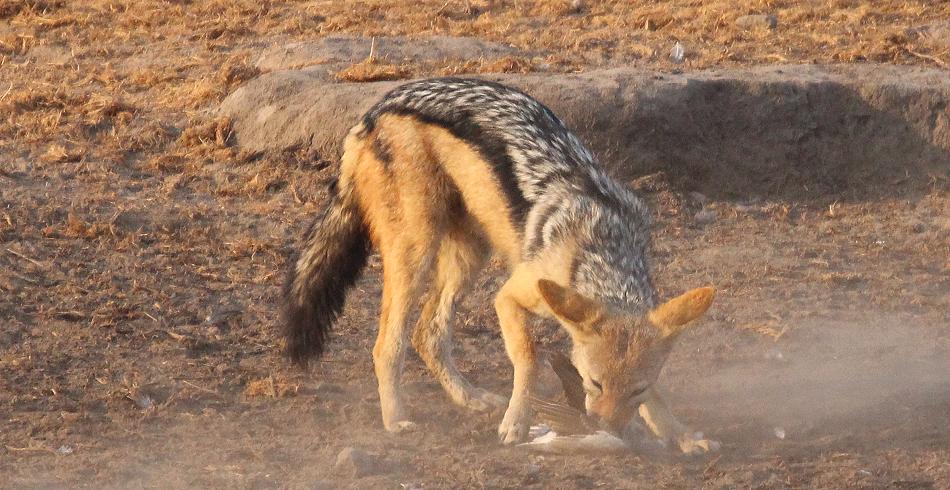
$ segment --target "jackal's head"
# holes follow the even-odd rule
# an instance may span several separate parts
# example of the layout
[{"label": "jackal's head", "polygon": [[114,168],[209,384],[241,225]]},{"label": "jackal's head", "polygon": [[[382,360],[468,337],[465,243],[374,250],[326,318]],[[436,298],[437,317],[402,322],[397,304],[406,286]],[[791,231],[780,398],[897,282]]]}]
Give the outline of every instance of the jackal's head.
[{"label": "jackal's head", "polygon": [[586,396],[586,408],[589,415],[596,416],[616,430],[622,429],[636,413],[645,393],[655,382],[678,335],[684,331],[689,323],[701,316],[709,307],[713,299],[714,289],[710,287],[694,289],[663,304],[643,315],[633,315],[615,311],[595,301],[548,280],[539,280],[538,285],[541,296],[560,323],[569,331],[573,342],[572,361],[582,378]]}]

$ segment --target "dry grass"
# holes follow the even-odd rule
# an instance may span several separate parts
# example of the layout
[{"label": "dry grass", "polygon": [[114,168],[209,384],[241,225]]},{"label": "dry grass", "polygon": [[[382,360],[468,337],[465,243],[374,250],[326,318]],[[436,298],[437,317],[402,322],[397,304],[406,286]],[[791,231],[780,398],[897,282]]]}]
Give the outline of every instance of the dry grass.
[{"label": "dry grass", "polygon": [[513,56],[507,56],[489,60],[483,59],[474,59],[452,65],[443,66],[438,72],[441,75],[455,75],[469,73],[526,73],[535,71],[535,64],[530,60],[523,57]]},{"label": "dry grass", "polygon": [[405,78],[412,73],[408,67],[379,60],[373,56],[360,62],[354,64],[336,73],[335,78],[340,81],[349,82],[364,82],[394,80]]},{"label": "dry grass", "polygon": [[260,397],[281,398],[294,395],[298,392],[299,386],[286,380],[281,377],[272,375],[264,378],[249,381],[243,393],[245,397],[250,398]]},{"label": "dry grass", "polygon": [[66,2],[62,0],[51,1],[41,0],[2,0],[0,3],[0,19],[6,19],[25,12],[35,14],[41,14],[47,11],[62,7]]},{"label": "dry grass", "polygon": [[[388,80],[426,75],[504,72],[571,71],[628,62],[659,70],[694,69],[737,64],[868,61],[945,66],[950,59],[946,42],[920,26],[950,22],[950,4],[924,1],[884,1],[872,3],[844,0],[797,2],[763,0],[698,2],[681,0],[664,2],[606,0],[579,2],[580,9],[565,0],[522,2],[498,0],[427,0],[412,3],[376,0],[274,2],[207,0],[177,2],[120,0],[77,2],[44,0],[5,0],[0,3],[0,66],[5,73],[0,91],[0,144],[24,149],[47,162],[75,164],[77,155],[116,162],[135,160],[154,162],[207,156],[196,153],[181,154],[175,136],[188,128],[181,122],[203,120],[203,112],[243,82],[261,73],[251,62],[262,45],[343,33],[367,35],[461,35],[508,43],[532,55],[411,64],[370,58],[338,72],[337,79],[351,81]],[[739,16],[755,13],[775,14],[779,20],[776,29],[742,29],[734,23]],[[684,65],[673,65],[666,59],[671,45],[678,40],[687,48]],[[185,168],[181,165],[152,165],[154,169]]]},{"label": "dry grass", "polygon": [[41,158],[44,162],[51,163],[59,163],[76,162],[80,161],[82,157],[82,153],[70,149],[58,144],[53,144],[48,147],[47,151],[43,154]]}]

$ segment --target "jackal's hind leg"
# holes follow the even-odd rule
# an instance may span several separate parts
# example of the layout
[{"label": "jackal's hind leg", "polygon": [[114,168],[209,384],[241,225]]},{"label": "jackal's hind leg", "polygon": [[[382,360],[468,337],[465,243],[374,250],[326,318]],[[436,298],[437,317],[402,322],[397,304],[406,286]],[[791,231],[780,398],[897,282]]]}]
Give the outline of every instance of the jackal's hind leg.
[{"label": "jackal's hind leg", "polygon": [[425,252],[431,248],[398,240],[396,245],[380,247],[383,260],[383,296],[378,335],[373,351],[374,366],[377,378],[381,409],[384,426],[389,432],[400,432],[415,426],[409,420],[400,389],[400,382],[405,356],[405,347],[409,340],[406,327],[407,317],[412,300],[416,295],[419,283],[425,280],[429,274],[432,252]]},{"label": "jackal's hind leg", "polygon": [[704,439],[702,435],[693,432],[686,426],[677,420],[669,409],[667,404],[654,387],[647,392],[645,400],[640,406],[639,413],[652,432],[665,443],[674,443],[684,454],[700,454],[717,450],[721,447],[719,442],[712,440]]},{"label": "jackal's hind leg", "polygon": [[467,288],[473,276],[483,265],[487,253],[485,245],[477,238],[461,231],[451,234],[443,240],[436,261],[436,279],[421,312],[412,337],[413,345],[429,369],[438,380],[452,400],[457,404],[478,411],[487,411],[505,406],[507,401],[504,397],[473,386],[457,369],[452,353],[452,333],[455,304],[459,294]]}]

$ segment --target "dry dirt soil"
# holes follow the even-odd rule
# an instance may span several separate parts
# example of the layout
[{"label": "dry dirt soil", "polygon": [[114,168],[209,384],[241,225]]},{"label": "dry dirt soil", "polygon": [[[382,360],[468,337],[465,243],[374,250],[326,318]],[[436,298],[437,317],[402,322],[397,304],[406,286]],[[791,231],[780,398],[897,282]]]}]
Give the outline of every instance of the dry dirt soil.
[{"label": "dry dirt soil", "polygon": [[[342,73],[342,79],[402,78],[444,73],[571,72],[626,64],[663,72],[772,63],[879,62],[947,68],[950,3],[919,1],[581,1],[507,1],[333,2],[0,0],[0,488],[150,487],[323,488],[451,488],[466,487],[609,488],[950,488],[950,204],[946,171],[867,183],[859,175],[835,192],[771,195],[752,188],[739,198],[706,197],[667,172],[641,176],[630,181],[654,206],[656,279],[664,297],[701,284],[716,284],[720,293],[707,318],[680,341],[661,379],[680,418],[724,445],[719,453],[700,457],[660,454],[545,456],[499,445],[494,431],[500,414],[475,415],[451,405],[414,355],[407,362],[405,381],[412,413],[422,430],[397,436],[382,430],[370,353],[378,308],[379,264],[375,259],[351,296],[327,355],[307,372],[294,369],[281,357],[277,305],[288,253],[322,202],[335,165],[303,150],[247,155],[235,145],[229,124],[212,116],[222,98],[263,70],[252,62],[268,47],[335,34],[432,36],[464,34],[514,46],[519,54],[439,63],[383,59]],[[490,304],[503,275],[494,265],[460,309],[455,346],[461,369],[481,386],[506,394],[511,374]],[[333,469],[338,452],[347,447],[362,449],[376,462],[369,471],[355,475]],[[554,324],[537,325],[538,343],[566,350],[566,339]],[[738,16],[774,13],[777,26],[735,27]],[[677,39],[686,47],[686,62],[672,65],[666,54]]]}]

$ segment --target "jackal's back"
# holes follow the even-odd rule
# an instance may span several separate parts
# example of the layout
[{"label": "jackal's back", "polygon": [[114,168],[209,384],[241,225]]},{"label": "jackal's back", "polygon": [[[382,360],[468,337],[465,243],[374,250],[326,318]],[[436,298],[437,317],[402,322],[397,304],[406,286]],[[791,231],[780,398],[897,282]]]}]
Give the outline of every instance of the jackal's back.
[{"label": "jackal's back", "polygon": [[393,90],[367,112],[362,121],[367,131],[372,131],[376,120],[382,115],[389,113],[411,115],[422,121],[446,128],[459,138],[472,144],[490,164],[505,192],[513,211],[522,222],[533,204],[541,197],[552,182],[575,175],[588,174],[596,165],[593,155],[550,109],[519,90],[489,81],[453,78],[439,78],[407,83]]}]

